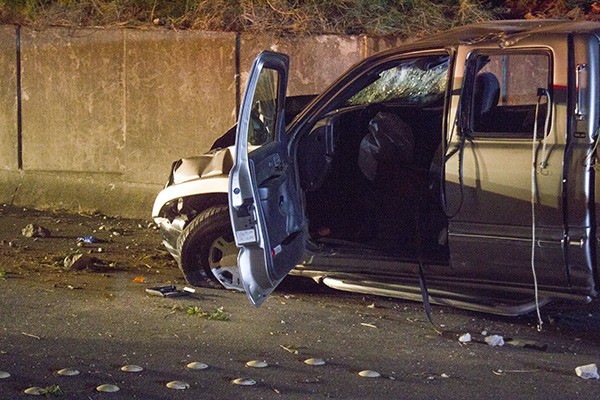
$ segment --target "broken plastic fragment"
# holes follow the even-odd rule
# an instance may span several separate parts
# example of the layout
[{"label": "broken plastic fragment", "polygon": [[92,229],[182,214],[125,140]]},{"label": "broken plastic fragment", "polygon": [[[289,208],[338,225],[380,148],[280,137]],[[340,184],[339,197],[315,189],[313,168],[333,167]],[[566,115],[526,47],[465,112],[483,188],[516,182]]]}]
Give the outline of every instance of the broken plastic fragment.
[{"label": "broken plastic fragment", "polygon": [[145,280],[146,279],[142,276],[138,276],[133,279],[133,282],[139,283],[143,283]]},{"label": "broken plastic fragment", "polygon": [[597,366],[595,363],[591,364],[576,367],[575,370],[576,374],[583,379],[600,379],[600,375],[598,373]]},{"label": "broken plastic fragment", "polygon": [[267,363],[263,361],[255,360],[251,360],[253,361],[248,361],[246,364],[246,366],[254,368],[264,368],[268,367],[268,363]]},{"label": "broken plastic fragment", "polygon": [[363,370],[363,371],[358,372],[359,376],[367,378],[377,378],[381,376],[381,374],[376,371],[370,370]]},{"label": "broken plastic fragment", "polygon": [[175,297],[186,296],[190,293],[177,290],[175,285],[171,285],[167,286],[148,288],[144,290],[149,294],[164,297]]},{"label": "broken plastic fragment", "polygon": [[310,358],[306,360],[305,359],[304,363],[314,366],[320,366],[325,364],[325,362],[323,359],[319,358]]},{"label": "broken plastic fragment", "polygon": [[256,384],[256,381],[250,378],[238,378],[231,381],[231,382],[236,385],[247,386],[251,386]]},{"label": "broken plastic fragment", "polygon": [[80,374],[81,373],[77,370],[72,368],[65,368],[58,371],[57,370],[57,374],[64,376],[75,376]]},{"label": "broken plastic fragment", "polygon": [[108,392],[110,393],[119,391],[121,389],[117,386],[112,384],[102,384],[97,387],[96,390],[100,392]]},{"label": "broken plastic fragment", "polygon": [[77,242],[80,242],[88,244],[99,243],[101,243],[105,241],[101,240],[94,236],[90,235],[86,236],[79,237],[77,238]]},{"label": "broken plastic fragment", "polygon": [[140,372],[144,370],[143,367],[136,365],[126,365],[122,367],[121,366],[121,371],[135,373]]},{"label": "broken plastic fragment", "polygon": [[0,379],[5,379],[10,377],[11,375],[11,374],[5,371],[0,371]]},{"label": "broken plastic fragment", "polygon": [[200,362],[192,362],[188,364],[187,363],[187,368],[199,370],[208,368],[208,365],[204,363]]},{"label": "broken plastic fragment", "polygon": [[472,339],[470,333],[466,333],[462,335],[458,338],[459,342],[464,343],[471,342]]},{"label": "broken plastic fragment", "polygon": [[166,385],[168,388],[178,390],[182,390],[189,389],[190,385],[188,383],[181,381],[170,381],[172,382],[168,382]]},{"label": "broken plastic fragment", "polygon": [[502,336],[498,335],[493,335],[485,337],[485,342],[489,345],[493,347],[499,346],[503,346],[504,344],[504,340]]}]

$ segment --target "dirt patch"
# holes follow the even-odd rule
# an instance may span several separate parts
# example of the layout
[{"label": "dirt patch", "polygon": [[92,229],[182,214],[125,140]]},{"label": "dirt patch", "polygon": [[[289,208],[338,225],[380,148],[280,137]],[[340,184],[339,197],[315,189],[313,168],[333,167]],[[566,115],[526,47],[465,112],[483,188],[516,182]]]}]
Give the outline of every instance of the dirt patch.
[{"label": "dirt patch", "polygon": [[[135,272],[143,280],[145,276],[164,274],[164,280],[176,279],[181,276],[176,263],[162,247],[160,235],[153,222],[100,215],[74,214],[61,211],[42,211],[3,205],[0,208],[0,258],[0,277],[7,279],[13,277],[33,277],[59,281],[66,274],[87,274],[91,276],[125,272]],[[50,234],[44,235],[30,235],[31,225],[42,228]]]}]

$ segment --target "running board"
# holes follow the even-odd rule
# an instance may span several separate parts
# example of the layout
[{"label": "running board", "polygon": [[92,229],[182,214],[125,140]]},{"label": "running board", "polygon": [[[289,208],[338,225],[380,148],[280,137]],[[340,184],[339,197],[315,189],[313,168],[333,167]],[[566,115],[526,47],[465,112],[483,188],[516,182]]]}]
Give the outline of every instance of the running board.
[{"label": "running board", "polygon": [[[428,291],[431,304],[454,307],[478,312],[482,312],[505,316],[516,316],[526,314],[536,310],[536,305],[535,300],[520,302],[509,303],[503,302],[497,299],[477,297],[459,294],[452,292],[434,289],[429,289]],[[322,277],[321,282],[334,289],[359,293],[390,297],[413,301],[422,302],[422,296],[419,287],[414,286],[383,284],[365,281],[359,283],[327,277]],[[541,297],[539,300],[539,307],[546,305],[552,300],[550,297]],[[585,301],[584,296],[580,300]]]}]

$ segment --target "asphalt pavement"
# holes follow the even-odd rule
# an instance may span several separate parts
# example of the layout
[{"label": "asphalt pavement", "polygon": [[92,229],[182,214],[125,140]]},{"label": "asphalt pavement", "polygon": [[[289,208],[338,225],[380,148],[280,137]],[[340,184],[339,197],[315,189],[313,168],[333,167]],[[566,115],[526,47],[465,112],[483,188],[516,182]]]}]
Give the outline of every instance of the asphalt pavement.
[{"label": "asphalt pavement", "polygon": [[[35,249],[43,240],[18,238],[12,245],[5,240],[0,248],[0,370],[11,375],[0,380],[0,399],[30,398],[24,391],[34,386],[43,389],[50,398],[81,399],[416,399],[598,399],[600,380],[584,380],[576,375],[575,367],[599,362],[598,316],[592,308],[580,306],[566,310],[550,309],[543,311],[545,323],[541,332],[536,329],[536,316],[509,318],[433,306],[433,325],[426,320],[422,304],[334,291],[297,278],[285,280],[282,287],[256,310],[242,293],[204,288],[186,296],[166,298],[150,294],[145,289],[171,284],[182,290],[186,285],[174,265],[150,257],[137,267],[95,271],[70,271],[44,264],[41,249]],[[132,228],[104,245],[103,251],[127,264],[127,247],[143,232],[149,239],[141,245],[144,254],[160,248],[157,232]],[[81,217],[68,218],[36,214],[36,220],[61,221],[61,232],[72,232],[44,247],[48,253],[58,252],[77,235],[63,224],[86,231],[103,222]],[[0,213],[0,224],[15,237],[27,220],[10,213]],[[484,340],[493,335],[503,336],[505,345],[492,347]],[[98,392],[97,387],[108,384],[120,388],[115,392]],[[128,364],[143,367],[141,372],[125,372],[120,369]],[[250,360],[268,364],[263,369],[246,366]],[[168,382],[185,382],[184,389],[169,389]],[[361,377],[360,371],[377,371],[379,377]],[[67,368],[80,372],[67,377],[57,372]],[[324,365],[308,365],[306,359],[321,359]],[[205,369],[188,368],[193,362],[207,364]],[[232,382],[240,377],[254,385],[239,385]],[[469,332],[473,340],[463,343],[458,338]]]}]

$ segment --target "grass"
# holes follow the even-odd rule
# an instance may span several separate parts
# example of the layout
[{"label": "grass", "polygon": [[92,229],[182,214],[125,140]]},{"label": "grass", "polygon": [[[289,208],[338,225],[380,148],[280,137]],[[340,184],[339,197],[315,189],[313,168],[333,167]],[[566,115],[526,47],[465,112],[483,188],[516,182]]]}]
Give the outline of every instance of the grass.
[{"label": "grass", "polygon": [[39,29],[51,26],[84,27],[117,27],[147,29],[162,28],[185,30],[227,31],[278,34],[363,34],[375,36],[419,37],[453,27],[483,20],[513,18],[543,18],[600,19],[600,3],[592,0],[345,0],[0,0],[0,23],[24,25]]},{"label": "grass", "polygon": [[158,26],[176,29],[183,29],[286,34],[354,34],[410,36],[418,36],[470,22],[485,20],[493,18],[489,2],[482,3],[476,0],[118,0],[0,0],[0,22],[32,26],[39,29],[48,26],[67,26],[72,27],[107,26],[149,28]]},{"label": "grass", "polygon": [[217,308],[213,311],[208,313],[203,311],[200,307],[196,306],[191,306],[187,308],[186,313],[191,316],[194,315],[210,320],[225,321],[229,321],[232,316],[228,313],[224,312],[223,307]]}]

